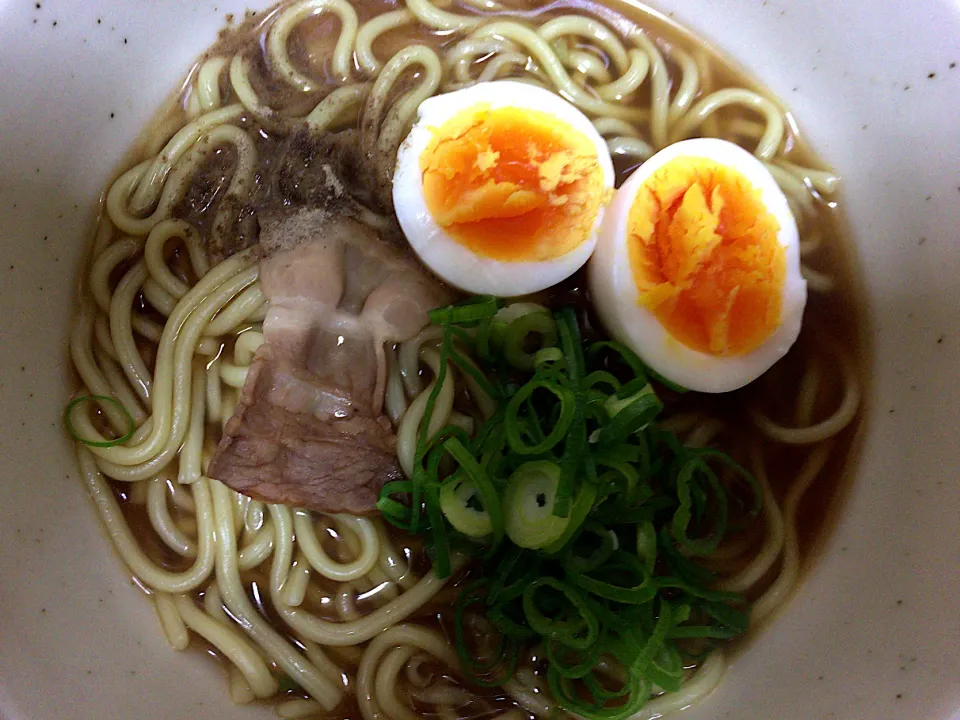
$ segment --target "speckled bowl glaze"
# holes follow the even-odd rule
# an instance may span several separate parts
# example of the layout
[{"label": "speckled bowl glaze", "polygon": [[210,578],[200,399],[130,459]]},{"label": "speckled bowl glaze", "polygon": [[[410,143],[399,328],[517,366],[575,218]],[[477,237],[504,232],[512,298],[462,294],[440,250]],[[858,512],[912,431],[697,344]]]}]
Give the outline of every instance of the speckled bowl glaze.
[{"label": "speckled bowl glaze", "polygon": [[[960,6],[950,0],[882,3],[865,0],[753,0],[660,0],[657,4],[732,56],[789,104],[815,146],[845,177],[845,200],[864,272],[874,349],[868,429],[847,506],[793,603],[734,663],[723,685],[684,718],[712,718],[960,718],[960,381],[960,48]],[[268,707],[232,707],[216,666],[198,655],[172,653],[164,643],[151,607],[125,577],[75,476],[74,459],[59,422],[67,384],[67,329],[76,278],[98,194],[136,135],[202,50],[212,42],[227,13],[242,13],[248,3],[237,0],[21,0],[0,4],[0,302],[3,313],[0,377],[0,716],[8,720],[271,717]]]}]

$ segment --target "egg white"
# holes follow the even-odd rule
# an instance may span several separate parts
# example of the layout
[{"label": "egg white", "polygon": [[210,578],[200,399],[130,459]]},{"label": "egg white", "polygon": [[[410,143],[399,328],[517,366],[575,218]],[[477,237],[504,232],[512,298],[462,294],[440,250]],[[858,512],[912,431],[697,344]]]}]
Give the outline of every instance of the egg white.
[{"label": "egg white", "polygon": [[[617,192],[606,212],[596,248],[588,266],[588,283],[596,310],[606,330],[637,353],[645,363],[666,379],[692,390],[713,393],[727,392],[744,386],[764,373],[790,349],[799,334],[807,294],[805,281],[801,275],[797,226],[785,196],[767,169],[752,154],[728,141],[704,138],[678,142],[658,152],[633,173]],[[652,312],[639,304],[639,293],[634,280],[628,253],[628,217],[636,195],[645,181],[666,163],[680,157],[698,157],[708,159],[736,170],[760,191],[762,202],[781,227],[776,237],[785,250],[786,268],[780,324],[759,347],[744,356],[718,357],[689,348],[670,334]]]},{"label": "egg white", "polygon": [[433,130],[463,111],[481,103],[488,103],[491,109],[507,107],[527,108],[550,114],[586,136],[595,146],[606,189],[614,185],[614,169],[606,144],[587,117],[561,97],[548,90],[517,81],[496,81],[483,83],[425,100],[419,107],[418,120],[399,149],[393,184],[393,198],[396,216],[409,243],[425,265],[446,281],[470,293],[510,297],[532,293],[554,285],[570,276],[586,263],[594,250],[604,211],[602,206],[588,237],[576,247],[560,257],[538,262],[506,261],[480,256],[458,242],[433,220],[424,196],[420,158],[432,137]]}]

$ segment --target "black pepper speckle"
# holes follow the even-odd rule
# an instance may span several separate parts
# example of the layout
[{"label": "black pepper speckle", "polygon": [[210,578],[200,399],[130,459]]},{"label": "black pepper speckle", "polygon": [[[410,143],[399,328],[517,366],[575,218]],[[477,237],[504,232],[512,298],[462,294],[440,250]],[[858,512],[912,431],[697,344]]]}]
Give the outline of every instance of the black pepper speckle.
[{"label": "black pepper speckle", "polygon": [[898,606],[902,606],[904,601],[902,599],[898,599],[896,602],[896,603]]},{"label": "black pepper speckle", "polygon": [[933,196],[931,195],[927,195],[929,196],[925,196],[924,200],[926,201],[930,201],[931,200]]},{"label": "black pepper speckle", "polygon": [[98,25],[102,24],[102,19],[100,18],[97,19],[97,23]]},{"label": "black pepper speckle", "polygon": [[923,245],[926,241],[926,237],[922,237],[918,239],[918,245]]},{"label": "black pepper speckle", "polygon": [[905,90],[903,91],[907,91],[911,89],[911,85],[909,84],[905,84],[903,89]]},{"label": "black pepper speckle", "polygon": [[115,113],[113,112],[110,113],[110,118],[113,119],[115,117]]},{"label": "black pepper speckle", "polygon": [[899,700],[903,698],[903,694],[901,693],[897,693],[895,697],[896,697],[897,700]]},{"label": "black pepper speckle", "polygon": [[36,9],[41,9],[41,4],[40,2],[36,2],[35,5]]},{"label": "black pepper speckle", "polygon": [[927,76],[928,79],[932,79],[936,77],[936,73],[934,72],[930,72]]},{"label": "black pepper speckle", "polygon": [[869,127],[868,126],[867,124],[863,124],[861,127],[861,130],[865,130]]},{"label": "black pepper speckle", "polygon": [[128,39],[126,38],[123,39],[123,44],[128,44]]},{"label": "black pepper speckle", "polygon": [[56,27],[58,23],[55,19],[53,22],[52,20],[52,26],[55,27]]},{"label": "black pepper speckle", "polygon": [[937,340],[937,344],[941,344],[944,342],[945,338],[945,336],[944,335],[940,335]]}]

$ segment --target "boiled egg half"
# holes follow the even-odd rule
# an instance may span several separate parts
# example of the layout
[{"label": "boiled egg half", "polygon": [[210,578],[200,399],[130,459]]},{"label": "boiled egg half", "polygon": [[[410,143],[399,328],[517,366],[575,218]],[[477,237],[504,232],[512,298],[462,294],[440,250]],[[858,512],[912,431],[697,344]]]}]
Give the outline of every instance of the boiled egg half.
[{"label": "boiled egg half", "polygon": [[606,145],[587,117],[554,92],[516,81],[497,81],[478,84],[426,100],[420,105],[417,121],[399,150],[393,185],[394,210],[407,240],[423,262],[440,277],[467,292],[510,297],[539,291],[562,281],[584,265],[594,250],[604,209],[612,194],[614,171]]},{"label": "boiled egg half", "polygon": [[618,190],[605,215],[596,249],[588,268],[588,283],[597,313],[609,333],[635,351],[647,365],[669,381],[694,390],[716,393],[734,390],[759,377],[787,352],[799,334],[806,297],[806,284],[800,272],[798,231],[786,198],[765,166],[746,150],[720,139],[691,139],[668,146],[641,165]]}]

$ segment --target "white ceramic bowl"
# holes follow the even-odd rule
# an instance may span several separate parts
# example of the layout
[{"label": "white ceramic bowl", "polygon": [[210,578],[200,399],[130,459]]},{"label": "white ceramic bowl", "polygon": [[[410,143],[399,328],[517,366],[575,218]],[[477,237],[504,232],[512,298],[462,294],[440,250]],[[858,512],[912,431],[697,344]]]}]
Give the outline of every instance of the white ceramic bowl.
[{"label": "white ceramic bowl", "polygon": [[[960,271],[960,7],[950,0],[878,3],[873,0],[753,0],[662,0],[658,3],[741,62],[791,106],[818,150],[844,174],[846,203],[865,274],[875,351],[868,431],[855,483],[837,527],[792,604],[732,667],[720,689],[685,718],[959,718],[960,694]],[[68,378],[66,326],[97,195],[140,129],[214,35],[229,11],[240,15],[248,4],[239,0],[22,0],[0,3],[0,459],[0,715],[7,720],[270,717],[268,708],[230,706],[219,669],[200,655],[176,654],[165,645],[152,610],[121,569],[75,476],[72,454],[59,424]]]}]

